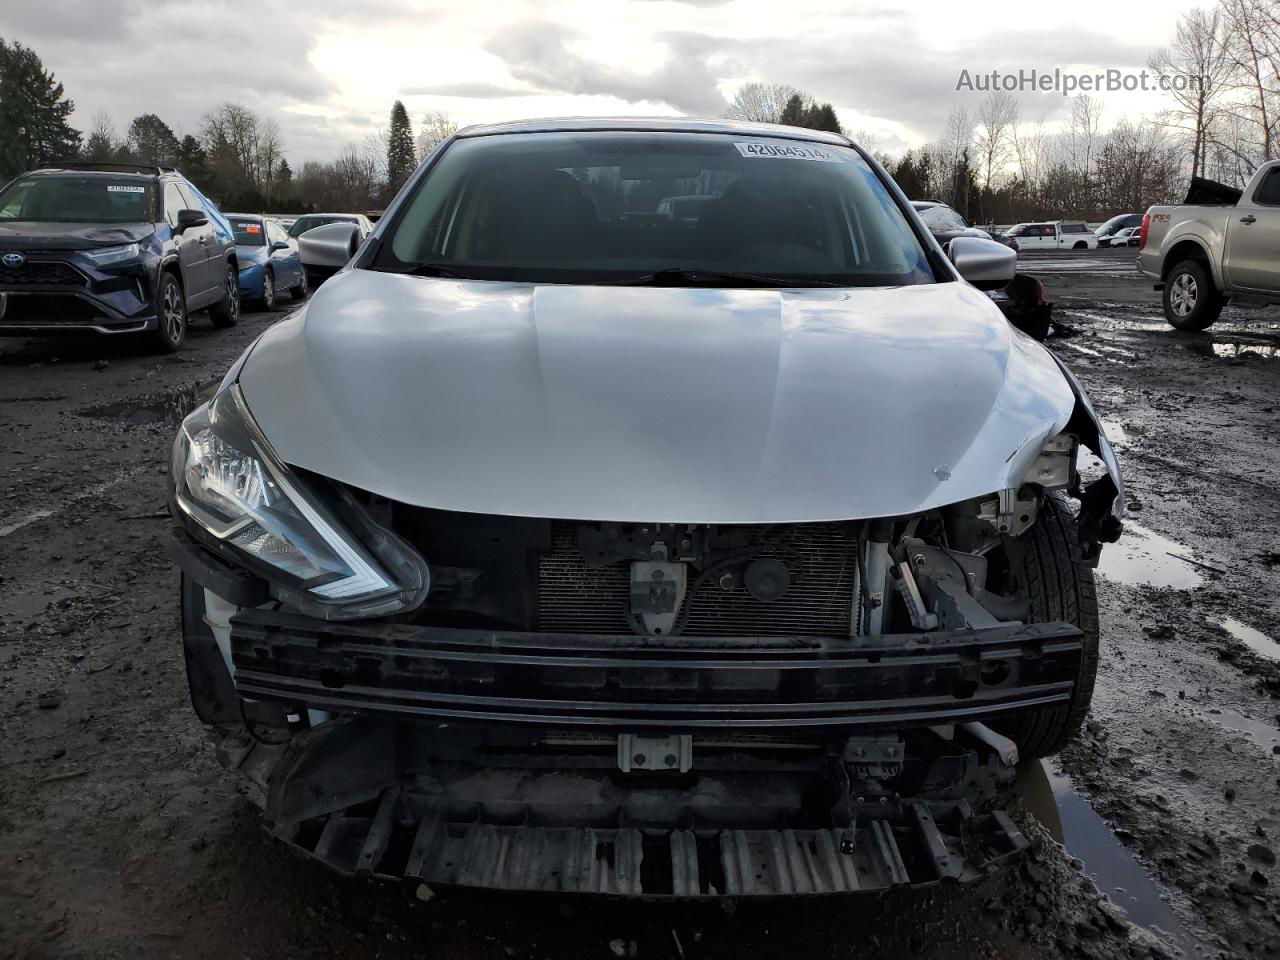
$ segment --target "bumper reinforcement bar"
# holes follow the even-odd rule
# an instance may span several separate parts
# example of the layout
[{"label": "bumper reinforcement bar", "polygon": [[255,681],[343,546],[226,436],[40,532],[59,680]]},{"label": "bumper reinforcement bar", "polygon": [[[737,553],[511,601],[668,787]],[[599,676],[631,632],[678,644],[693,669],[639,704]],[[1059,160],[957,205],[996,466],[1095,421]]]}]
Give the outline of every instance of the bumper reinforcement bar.
[{"label": "bumper reinforcement bar", "polygon": [[1079,670],[1082,643],[1079,628],[1065,623],[1018,625],[866,638],[760,637],[696,638],[550,634],[321,621],[280,612],[247,609],[233,619],[231,638],[236,687],[241,696],[347,713],[624,729],[763,728],[785,726],[902,728],[971,721],[1068,702]]}]

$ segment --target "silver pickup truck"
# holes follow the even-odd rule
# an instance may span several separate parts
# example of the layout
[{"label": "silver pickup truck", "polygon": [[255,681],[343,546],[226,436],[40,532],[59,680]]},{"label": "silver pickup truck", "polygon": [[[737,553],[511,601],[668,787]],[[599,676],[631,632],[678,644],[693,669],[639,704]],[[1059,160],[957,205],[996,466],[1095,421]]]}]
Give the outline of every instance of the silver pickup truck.
[{"label": "silver pickup truck", "polygon": [[1138,270],[1157,281],[1156,289],[1163,291],[1164,314],[1171,325],[1182,330],[1205,330],[1217,319],[1227,301],[1250,305],[1280,304],[1280,160],[1262,164],[1243,191],[1195,177],[1184,205],[1152,206],[1145,214],[1141,228]]}]

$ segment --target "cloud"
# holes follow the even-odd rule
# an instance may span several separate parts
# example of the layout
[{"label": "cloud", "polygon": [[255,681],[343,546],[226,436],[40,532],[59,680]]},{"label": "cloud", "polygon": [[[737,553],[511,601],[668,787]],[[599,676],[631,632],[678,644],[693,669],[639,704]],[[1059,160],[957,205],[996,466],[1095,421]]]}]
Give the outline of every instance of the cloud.
[{"label": "cloud", "polygon": [[681,34],[663,35],[669,52],[666,61],[649,73],[637,73],[595,60],[576,52],[568,43],[579,36],[559,24],[544,21],[525,23],[502,30],[489,41],[485,48],[502,60],[513,77],[546,91],[577,95],[603,95],[616,97],[631,103],[646,102],[664,103],[684,112],[699,115],[718,115],[726,105],[703,51],[702,38]]},{"label": "cloud", "polygon": [[635,2],[668,2],[706,8],[723,6],[734,1],[732,0],[635,0]]},{"label": "cloud", "polygon": [[401,88],[400,93],[404,96],[433,96],[484,99],[491,99],[537,95],[545,91],[508,86],[489,82],[475,81],[427,86],[407,87]]}]

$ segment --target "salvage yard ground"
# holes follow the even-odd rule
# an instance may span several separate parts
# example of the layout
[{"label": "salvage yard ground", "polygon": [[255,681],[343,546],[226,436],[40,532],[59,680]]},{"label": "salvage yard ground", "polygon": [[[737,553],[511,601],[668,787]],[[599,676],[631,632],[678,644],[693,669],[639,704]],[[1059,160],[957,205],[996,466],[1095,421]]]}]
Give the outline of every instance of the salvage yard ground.
[{"label": "salvage yard ground", "polygon": [[177,419],[276,315],[248,314],[236,330],[215,332],[199,317],[182,352],[172,357],[137,355],[130,344],[96,340],[0,341],[0,958],[575,957],[985,957],[1277,956],[1280,931],[1280,535],[1280,312],[1232,310],[1206,334],[1179,333],[1164,324],[1156,292],[1135,274],[1132,250],[1023,255],[1021,267],[1044,279],[1064,335],[1049,342],[1082,379],[1116,445],[1127,478],[1130,521],[1124,540],[1104,551],[1099,583],[1104,651],[1094,707],[1083,738],[1056,764],[1021,773],[1022,823],[1038,849],[1023,865],[973,887],[858,899],[738,907],[598,902],[418,890],[336,879],[264,837],[258,818],[217,763],[188,704],[178,634],[175,574],[160,548],[169,445]]}]

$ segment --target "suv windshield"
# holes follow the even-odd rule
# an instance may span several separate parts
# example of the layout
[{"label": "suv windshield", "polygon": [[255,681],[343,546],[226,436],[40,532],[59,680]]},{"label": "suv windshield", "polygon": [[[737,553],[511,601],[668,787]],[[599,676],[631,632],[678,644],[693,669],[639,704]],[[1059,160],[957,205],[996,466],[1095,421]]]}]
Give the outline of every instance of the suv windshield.
[{"label": "suv windshield", "polygon": [[69,175],[22,177],[12,182],[0,192],[0,221],[30,221],[96,223],[146,223],[155,221],[156,195],[154,184],[136,177]]},{"label": "suv windshield", "polygon": [[308,216],[299,217],[290,227],[287,234],[291,237],[298,237],[303,233],[317,227],[339,222],[357,222],[354,217],[329,216]]},{"label": "suv windshield", "polygon": [[400,209],[372,265],[373,269],[485,279],[543,282],[705,282],[721,286],[830,284],[861,286],[929,283],[935,280],[925,249],[883,182],[857,151],[846,147],[746,135],[631,132],[502,134],[458,140],[447,150]]}]

